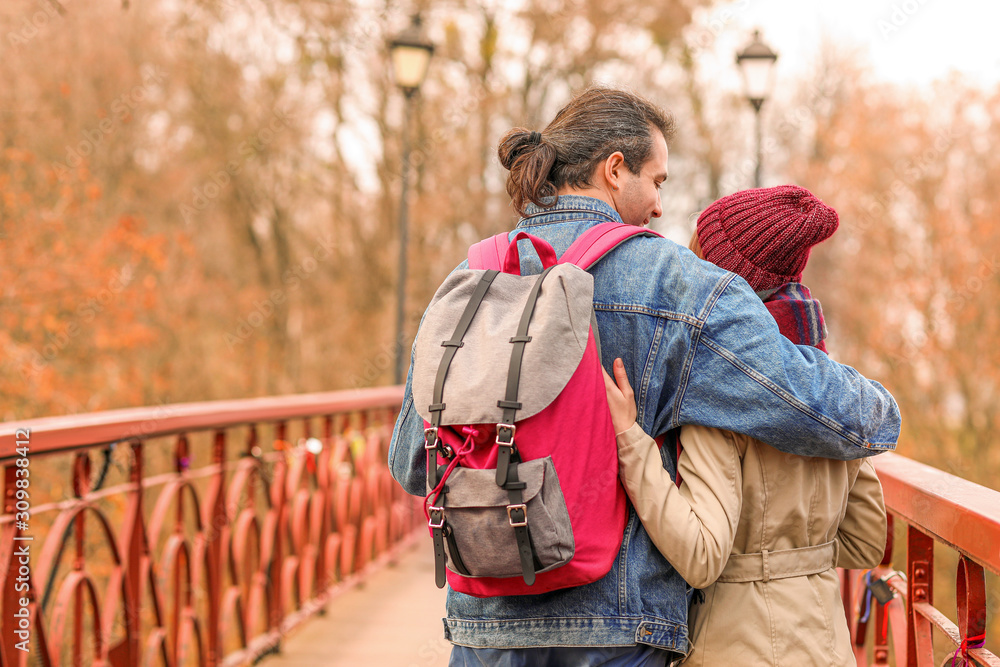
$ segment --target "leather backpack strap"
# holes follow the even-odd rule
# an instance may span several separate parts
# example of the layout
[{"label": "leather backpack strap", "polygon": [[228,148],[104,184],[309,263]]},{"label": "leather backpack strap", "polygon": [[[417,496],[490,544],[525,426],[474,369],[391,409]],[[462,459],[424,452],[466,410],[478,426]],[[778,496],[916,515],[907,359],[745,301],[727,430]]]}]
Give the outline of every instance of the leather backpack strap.
[{"label": "leather backpack strap", "polygon": [[597,225],[591,228],[575,240],[560,259],[560,263],[571,263],[585,270],[591,267],[613,249],[633,236],[646,236],[663,237],[659,233],[646,228],[614,222],[609,222]]},{"label": "leather backpack strap", "polygon": [[504,232],[479,242],[470,246],[468,253],[468,263],[470,269],[489,269],[501,271],[509,245],[508,232]]},{"label": "leather backpack strap", "polygon": [[[559,263],[571,263],[582,269],[587,270],[599,261],[620,244],[635,236],[653,236],[662,238],[661,234],[646,228],[615,222],[608,222],[599,224],[589,229],[576,239],[559,259]],[[591,315],[591,327],[595,340],[599,359],[603,364],[602,346],[596,316],[596,311],[592,310]]]}]

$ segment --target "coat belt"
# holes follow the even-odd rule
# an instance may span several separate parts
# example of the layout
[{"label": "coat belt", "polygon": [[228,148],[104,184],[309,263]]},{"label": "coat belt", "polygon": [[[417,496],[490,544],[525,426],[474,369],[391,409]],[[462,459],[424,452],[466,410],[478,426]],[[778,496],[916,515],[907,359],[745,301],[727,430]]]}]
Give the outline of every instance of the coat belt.
[{"label": "coat belt", "polygon": [[759,553],[731,555],[718,581],[729,583],[741,583],[757,581],[767,582],[773,580],[821,573],[836,566],[837,546],[835,540],[821,545],[783,550],[773,551],[764,550]]}]

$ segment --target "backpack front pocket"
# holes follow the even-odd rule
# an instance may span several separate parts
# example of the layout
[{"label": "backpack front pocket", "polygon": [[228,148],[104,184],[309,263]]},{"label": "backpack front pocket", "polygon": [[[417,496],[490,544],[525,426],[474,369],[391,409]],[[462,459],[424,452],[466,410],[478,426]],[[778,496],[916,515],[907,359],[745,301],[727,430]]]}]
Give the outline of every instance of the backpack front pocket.
[{"label": "backpack front pocket", "polygon": [[[523,572],[514,528],[521,523],[521,513],[510,501],[507,491],[497,486],[494,471],[458,467],[448,476],[444,513],[449,535],[446,543],[447,567],[454,572],[470,577],[521,577]],[[565,501],[551,457],[518,463],[519,478],[527,486],[522,492],[524,521],[529,534],[537,573],[546,572],[569,562],[574,555],[574,542],[570,520]]]}]

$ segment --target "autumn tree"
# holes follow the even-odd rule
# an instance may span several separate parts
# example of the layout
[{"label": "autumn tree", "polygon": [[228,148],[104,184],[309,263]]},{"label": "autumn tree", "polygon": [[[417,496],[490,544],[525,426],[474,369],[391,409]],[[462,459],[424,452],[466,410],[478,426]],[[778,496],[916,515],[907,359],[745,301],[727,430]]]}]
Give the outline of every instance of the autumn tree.
[{"label": "autumn tree", "polygon": [[510,126],[540,127],[575,90],[596,79],[630,84],[670,107],[674,93],[652,84],[676,60],[676,47],[701,0],[652,6],[579,0],[519,5],[482,0],[424,1],[409,5],[311,0],[52,3],[42,16],[31,0],[19,0],[0,9],[1,60],[0,179],[3,189],[4,354],[0,383],[9,417],[26,417],[140,404],[332,389],[386,383],[390,378],[396,270],[402,100],[391,78],[386,42],[419,10],[439,50],[417,103],[413,137],[408,339],[438,282],[460,261],[470,243],[514,223],[494,153],[497,138]]}]

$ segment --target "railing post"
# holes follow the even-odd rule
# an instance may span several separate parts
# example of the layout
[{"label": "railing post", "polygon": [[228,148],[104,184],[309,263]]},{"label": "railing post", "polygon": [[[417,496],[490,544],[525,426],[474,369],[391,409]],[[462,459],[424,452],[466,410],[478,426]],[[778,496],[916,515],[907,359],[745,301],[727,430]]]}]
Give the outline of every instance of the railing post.
[{"label": "railing post", "polygon": [[907,529],[908,539],[907,551],[908,569],[907,631],[907,667],[917,667],[923,658],[933,662],[933,639],[930,621],[918,612],[917,606],[922,604],[933,605],[933,539],[912,525]]},{"label": "railing post", "polygon": [[208,602],[207,618],[208,650],[207,663],[209,667],[214,667],[222,662],[221,609],[221,592],[224,579],[221,534],[228,522],[227,511],[225,505],[225,456],[226,434],[224,430],[217,430],[214,435],[212,461],[216,468],[209,483],[205,522],[208,527],[206,582]]},{"label": "railing post", "polygon": [[[268,577],[272,592],[268,617],[268,630],[279,630],[284,608],[283,570],[284,566],[284,544],[287,513],[286,477],[283,473],[283,463],[279,462],[275,466],[275,474],[268,486],[268,492],[271,504],[267,511],[275,513],[273,542]],[[280,421],[275,426],[275,438],[288,446],[286,422]],[[287,456],[288,449],[284,449],[284,455]]]},{"label": "railing post", "polygon": [[[889,652],[888,647],[887,617],[890,611],[889,605],[878,605],[875,613],[874,648],[873,656],[875,665],[881,666],[888,665]],[[893,515],[887,514],[886,543],[882,559],[879,568],[887,570],[891,568],[894,543],[894,528]]]},{"label": "railing post", "polygon": [[[959,631],[962,639],[977,638],[981,637],[984,643],[987,623],[985,577],[984,568],[963,555],[959,560],[957,571],[956,592]],[[964,651],[962,657],[967,658]]]},{"label": "railing post", "polygon": [[316,578],[318,591],[325,591],[331,583],[330,571],[331,565],[328,560],[328,551],[327,546],[332,530],[332,517],[333,507],[332,503],[333,485],[331,477],[333,472],[331,466],[333,442],[333,417],[327,414],[323,419],[322,435],[323,449],[316,458],[316,478],[319,489],[319,496],[321,500],[319,536],[316,558]]},{"label": "railing post", "polygon": [[131,448],[130,487],[128,505],[120,547],[125,568],[125,591],[124,598],[127,641],[126,665],[135,665],[140,663],[141,622],[142,561],[146,556],[142,497],[143,457],[143,444],[139,442],[133,442],[123,445]]}]

